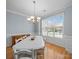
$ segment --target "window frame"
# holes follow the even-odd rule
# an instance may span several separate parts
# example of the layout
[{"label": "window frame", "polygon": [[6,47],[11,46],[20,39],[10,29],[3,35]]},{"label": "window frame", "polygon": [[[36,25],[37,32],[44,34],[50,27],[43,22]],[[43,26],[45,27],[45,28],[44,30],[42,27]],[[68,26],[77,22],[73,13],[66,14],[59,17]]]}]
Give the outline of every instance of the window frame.
[{"label": "window frame", "polygon": [[[63,20],[63,29],[62,29],[62,34],[61,35],[62,35],[62,37],[57,37],[55,36],[56,33],[55,33],[55,30],[54,30],[53,37],[52,38],[63,38],[64,35],[64,20]],[[42,30],[42,26],[43,24],[42,23],[43,20],[45,20],[45,19],[41,20],[41,34],[42,36],[48,36],[48,37],[51,37],[51,36],[49,36],[48,34],[47,35],[43,35],[43,32],[42,32],[43,30]],[[53,18],[54,16],[58,16],[59,14],[53,15]],[[63,15],[60,15],[64,17],[64,12]],[[61,12],[60,14],[62,14]],[[47,33],[48,33],[48,30]],[[50,16],[51,17],[51,16]],[[54,28],[55,29],[55,28]]]}]

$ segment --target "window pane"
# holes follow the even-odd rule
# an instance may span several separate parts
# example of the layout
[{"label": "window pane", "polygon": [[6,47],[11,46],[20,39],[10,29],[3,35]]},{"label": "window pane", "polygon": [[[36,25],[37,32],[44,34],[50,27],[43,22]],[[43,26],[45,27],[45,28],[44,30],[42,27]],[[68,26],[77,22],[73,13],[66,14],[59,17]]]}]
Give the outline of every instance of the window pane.
[{"label": "window pane", "polygon": [[63,36],[63,26],[64,18],[64,14],[62,14],[58,15],[49,17],[46,19],[42,20],[42,34],[45,36],[55,37],[62,38]]}]

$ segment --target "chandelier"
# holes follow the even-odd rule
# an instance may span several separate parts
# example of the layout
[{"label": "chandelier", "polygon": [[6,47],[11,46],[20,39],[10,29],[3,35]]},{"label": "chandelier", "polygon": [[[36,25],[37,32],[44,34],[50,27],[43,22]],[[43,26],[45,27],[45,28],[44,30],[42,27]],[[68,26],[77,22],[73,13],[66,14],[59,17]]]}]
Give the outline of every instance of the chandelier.
[{"label": "chandelier", "polygon": [[31,16],[27,18],[28,21],[32,21],[33,23],[38,22],[40,21],[41,17],[35,15],[35,7],[36,1],[33,1],[34,7],[34,16]]}]

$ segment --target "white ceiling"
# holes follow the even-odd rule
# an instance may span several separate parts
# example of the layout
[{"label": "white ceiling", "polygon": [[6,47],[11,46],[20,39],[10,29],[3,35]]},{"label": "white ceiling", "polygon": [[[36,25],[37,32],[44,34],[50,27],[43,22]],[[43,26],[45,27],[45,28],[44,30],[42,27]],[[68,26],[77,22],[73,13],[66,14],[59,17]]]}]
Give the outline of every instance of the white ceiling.
[{"label": "white ceiling", "polygon": [[[47,16],[51,15],[56,12],[63,11],[65,7],[69,6],[71,4],[71,0],[35,0],[36,2],[36,15],[43,16],[44,16],[44,14],[48,15]],[[34,7],[33,0],[6,0],[6,6],[7,10],[12,11],[23,14],[23,15],[27,15],[30,16],[34,14]],[[43,10],[47,10],[46,13],[43,12]]]}]

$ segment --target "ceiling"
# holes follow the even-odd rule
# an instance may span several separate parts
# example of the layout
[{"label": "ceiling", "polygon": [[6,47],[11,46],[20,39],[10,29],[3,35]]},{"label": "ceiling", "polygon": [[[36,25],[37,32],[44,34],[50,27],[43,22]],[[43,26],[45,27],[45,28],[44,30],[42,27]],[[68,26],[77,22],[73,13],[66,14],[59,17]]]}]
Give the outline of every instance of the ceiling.
[{"label": "ceiling", "polygon": [[[72,1],[71,3],[71,0],[35,0],[36,2],[36,15],[38,16],[42,16],[46,15],[49,16],[57,12],[60,12],[64,10],[64,8],[65,8],[71,5]],[[28,15],[29,16],[34,15],[34,7],[33,0],[6,0],[6,9],[10,11],[16,12],[17,13],[22,14],[26,16]],[[46,13],[43,12],[43,10],[46,10]]]}]

